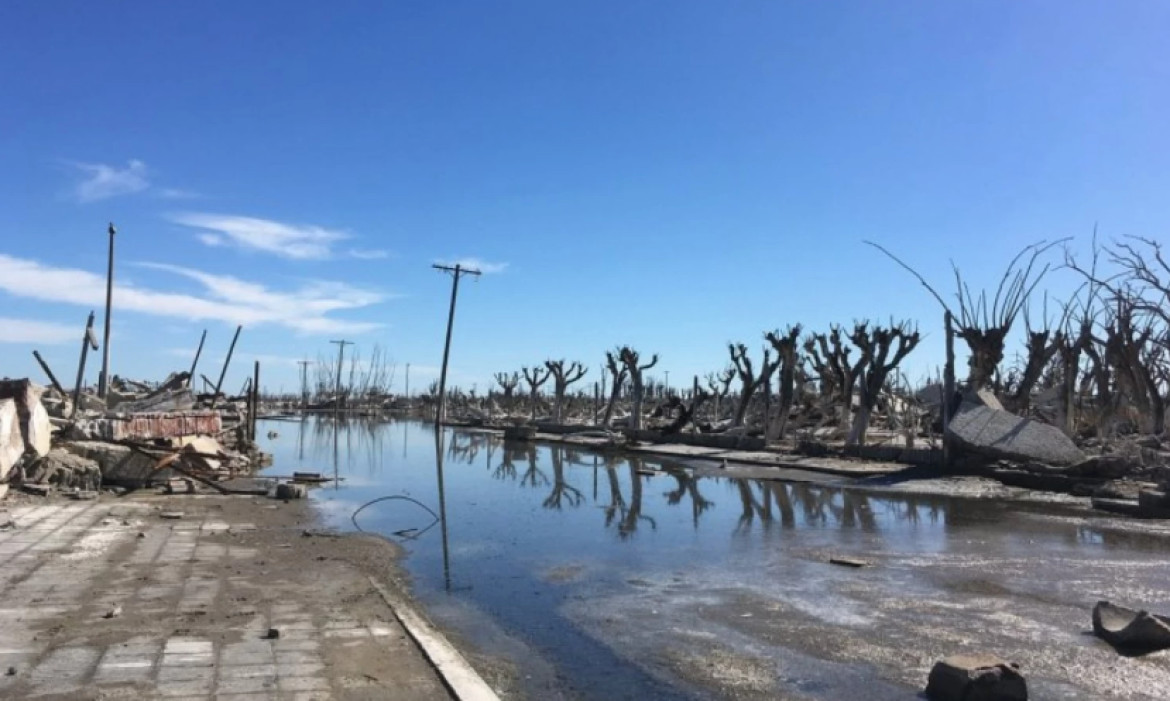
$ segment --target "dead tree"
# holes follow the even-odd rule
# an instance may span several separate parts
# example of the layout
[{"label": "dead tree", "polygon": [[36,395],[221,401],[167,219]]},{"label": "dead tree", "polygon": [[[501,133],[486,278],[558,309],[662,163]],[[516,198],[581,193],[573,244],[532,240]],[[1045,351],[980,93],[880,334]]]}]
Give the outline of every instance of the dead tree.
[{"label": "dead tree", "polygon": [[500,372],[495,374],[494,378],[503,391],[503,395],[502,400],[505,406],[510,410],[514,399],[514,392],[520,381],[520,375],[517,371],[510,374]]},{"label": "dead tree", "polygon": [[539,402],[539,390],[542,385],[545,384],[551,375],[551,371],[547,369],[542,372],[542,368],[538,367],[529,368],[523,366],[522,371],[523,376],[529,387],[529,396],[532,421],[536,419]]},{"label": "dead tree", "polygon": [[[1081,268],[1066,251],[1066,266],[1083,274],[1091,285],[1109,292],[1108,321],[1103,325],[1104,339],[1096,339],[1084,349],[1090,358],[1098,390],[1098,429],[1100,434],[1105,424],[1103,415],[1111,406],[1103,402],[1107,375],[1111,373],[1116,393],[1112,409],[1118,409],[1116,399],[1127,398],[1142,417],[1143,429],[1159,435],[1165,430],[1165,399],[1163,395],[1167,372],[1166,354],[1170,349],[1170,267],[1159,242],[1132,236],[1103,249],[1097,247],[1094,231],[1093,266],[1088,270]],[[1102,249],[1121,272],[1111,277],[1098,276],[1097,261]]]},{"label": "dead tree", "polygon": [[858,322],[849,338],[859,352],[859,358],[853,368],[859,380],[860,403],[847,440],[847,445],[863,445],[873,411],[876,406],[889,375],[919,343],[921,338],[917,330],[912,328],[909,322],[894,323],[889,327],[875,326],[871,329],[867,322]]},{"label": "dead tree", "polygon": [[696,414],[703,404],[711,398],[712,394],[705,391],[698,387],[697,376],[696,376],[690,405],[688,405],[677,395],[670,397],[665,406],[669,409],[678,412],[673,421],[662,430],[664,435],[678,434],[688,423],[692,423]]},{"label": "dead tree", "polygon": [[657,353],[653,355],[648,363],[639,366],[640,354],[628,346],[624,346],[619,349],[619,359],[625,366],[630,377],[632,393],[632,410],[629,427],[639,431],[642,427],[642,406],[645,388],[643,381],[643,373],[658,363]]},{"label": "dead tree", "polygon": [[1041,242],[1026,247],[1012,259],[1004,273],[989,306],[986,291],[981,291],[978,296],[973,295],[957,267],[952,262],[960,313],[955,313],[933,287],[916,271],[879,244],[866,242],[886,255],[916,278],[955,320],[958,336],[964,340],[970,352],[968,386],[973,391],[992,387],[997,369],[1004,358],[1005,339],[1032,293],[1049,270],[1051,265],[1046,264],[1037,272],[1037,265],[1045,252],[1069,239],[1062,239],[1051,243]]},{"label": "dead tree", "polygon": [[844,331],[839,325],[832,325],[828,334],[814,334],[805,341],[804,346],[805,351],[821,381],[822,402],[826,405],[826,414],[832,405],[838,406],[838,424],[843,429],[850,427],[854,392],[861,367],[853,363],[850,358],[853,349],[846,344]]},{"label": "dead tree", "polygon": [[[1025,325],[1027,333],[1026,352],[1026,361],[1014,390],[1010,395],[1002,399],[1005,409],[1018,414],[1025,414],[1030,407],[1031,395],[1046,369],[1064,345],[1064,333],[1060,330],[1053,332],[1048,329],[1036,331],[1032,329],[1026,307],[1024,313]],[[1065,324],[1063,319],[1060,325]]]},{"label": "dead tree", "polygon": [[765,334],[765,338],[776,352],[779,366],[779,386],[780,400],[776,415],[767,419],[765,441],[768,442],[784,438],[795,395],[796,373],[800,363],[798,339],[802,330],[801,325],[789,326],[782,335],[778,330]]},{"label": "dead tree", "polygon": [[770,359],[770,352],[765,348],[761,369],[756,375],[751,359],[748,357],[746,345],[742,344],[728,344],[729,352],[737,374],[741,382],[741,394],[732,426],[737,428],[744,426],[750,403],[758,389],[769,381],[778,366],[779,360],[773,363]]},{"label": "dead tree", "polygon": [[628,369],[621,357],[621,348],[606,352],[606,367],[612,378],[612,385],[610,394],[601,424],[605,429],[610,427],[615,406],[624,385]]},{"label": "dead tree", "polygon": [[729,393],[731,383],[735,377],[735,368],[730,366],[718,373],[708,373],[705,377],[708,389],[714,398],[714,411],[712,423],[720,421],[722,416],[721,407],[722,401]]},{"label": "dead tree", "polygon": [[565,360],[549,361],[544,362],[546,367],[554,380],[554,400],[553,421],[560,424],[563,419],[563,408],[566,391],[568,386],[580,380],[587,373],[587,368],[574,360],[566,369]]},{"label": "dead tree", "polygon": [[1106,328],[1105,351],[1106,362],[1111,366],[1119,392],[1129,400],[1144,422],[1140,430],[1160,436],[1165,430],[1165,401],[1160,388],[1161,378],[1157,368],[1162,362],[1164,348],[1154,344],[1156,330],[1152,321],[1139,322],[1134,318],[1138,304],[1131,298],[1119,297],[1115,300],[1116,310]]}]

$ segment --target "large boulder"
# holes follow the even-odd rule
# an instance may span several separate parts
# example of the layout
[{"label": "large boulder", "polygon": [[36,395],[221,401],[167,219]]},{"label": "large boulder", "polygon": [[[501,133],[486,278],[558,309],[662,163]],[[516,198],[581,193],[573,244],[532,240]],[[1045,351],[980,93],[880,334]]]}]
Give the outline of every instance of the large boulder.
[{"label": "large boulder", "polygon": [[1028,697],[1026,682],[1020,673],[1018,664],[1007,662],[993,655],[985,654],[954,655],[936,663],[930,673],[925,694],[932,701],[1026,701]]},{"label": "large boulder", "polygon": [[1026,462],[1031,461],[1060,465],[1074,464],[1085,460],[1085,455],[1066,435],[1057,428],[986,406],[964,404],[961,410],[951,421],[947,435],[960,446],[970,451],[990,457]]}]

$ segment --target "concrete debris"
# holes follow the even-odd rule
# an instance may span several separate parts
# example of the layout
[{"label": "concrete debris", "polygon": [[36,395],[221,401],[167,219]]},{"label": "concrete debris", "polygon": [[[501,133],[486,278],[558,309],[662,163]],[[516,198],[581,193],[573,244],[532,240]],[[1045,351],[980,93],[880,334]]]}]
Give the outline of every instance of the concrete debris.
[{"label": "concrete debris", "polygon": [[300,499],[307,497],[307,490],[305,486],[301,484],[287,483],[281,483],[276,486],[275,498],[283,500]]},{"label": "concrete debris", "polygon": [[1026,682],[1019,670],[1019,665],[1007,662],[994,655],[984,654],[954,655],[936,663],[930,673],[925,693],[931,701],[1026,701],[1028,697]]},{"label": "concrete debris", "polygon": [[20,430],[27,450],[40,457],[48,453],[51,446],[52,428],[48,414],[41,402],[41,397],[44,392],[44,388],[27,379],[0,380],[0,399],[11,399],[15,401],[20,423]]},{"label": "concrete debris", "polygon": [[160,518],[167,520],[178,520],[183,519],[184,513],[180,511],[164,511],[159,514]]},{"label": "concrete debris", "polygon": [[1107,601],[1099,601],[1093,609],[1092,618],[1093,630],[1095,634],[1122,652],[1133,654],[1142,654],[1159,650],[1170,648],[1170,617],[1156,615],[1143,610],[1135,610],[1113,604]]},{"label": "concrete debris", "polygon": [[25,469],[24,479],[28,481],[50,484],[61,490],[73,489],[94,490],[100,489],[102,482],[102,472],[98,462],[90,458],[70,452],[64,448],[58,447],[51,450],[44,456],[30,463]]},{"label": "concrete debris", "polygon": [[18,414],[15,401],[11,399],[1,399],[0,404],[0,498],[6,493],[8,488],[7,482],[10,474],[24,453],[24,442],[20,431]]},{"label": "concrete debris", "polygon": [[1069,465],[1082,462],[1087,458],[1073,441],[1057,428],[989,407],[964,404],[960,412],[951,420],[947,435],[962,447],[972,452],[994,458],[1024,461],[1032,461],[1055,465]]}]

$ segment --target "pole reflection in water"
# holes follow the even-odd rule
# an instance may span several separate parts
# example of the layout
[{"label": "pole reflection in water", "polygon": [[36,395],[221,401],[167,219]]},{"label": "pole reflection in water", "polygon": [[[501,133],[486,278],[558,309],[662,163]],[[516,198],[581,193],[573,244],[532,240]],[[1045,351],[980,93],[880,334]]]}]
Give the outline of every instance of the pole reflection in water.
[{"label": "pole reflection in water", "polygon": [[440,424],[436,423],[434,428],[435,442],[435,452],[440,521],[442,548],[444,585],[447,592],[451,592],[451,582],[447,523],[445,504],[444,471],[443,467],[444,451],[444,437],[443,430]]},{"label": "pole reflection in water", "polygon": [[339,415],[335,412],[333,418],[333,454],[332,458],[333,464],[335,490],[339,489],[340,482],[339,475],[339,447],[338,443]]}]

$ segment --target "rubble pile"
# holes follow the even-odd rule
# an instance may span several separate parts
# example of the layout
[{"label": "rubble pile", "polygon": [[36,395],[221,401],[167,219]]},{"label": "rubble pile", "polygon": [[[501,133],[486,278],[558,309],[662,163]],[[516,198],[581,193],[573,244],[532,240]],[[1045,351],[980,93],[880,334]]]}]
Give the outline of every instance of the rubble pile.
[{"label": "rubble pile", "polygon": [[0,380],[0,498],[7,494],[10,487],[41,495],[56,491],[83,498],[105,487],[138,488],[168,484],[174,477],[216,488],[218,482],[252,472],[266,456],[258,452],[249,430],[247,400],[193,394],[188,385],[188,373],[175,373],[156,386],[143,382],[112,377],[105,401],[90,392],[76,391],[70,397],[55,386],[47,389],[26,378]]}]

